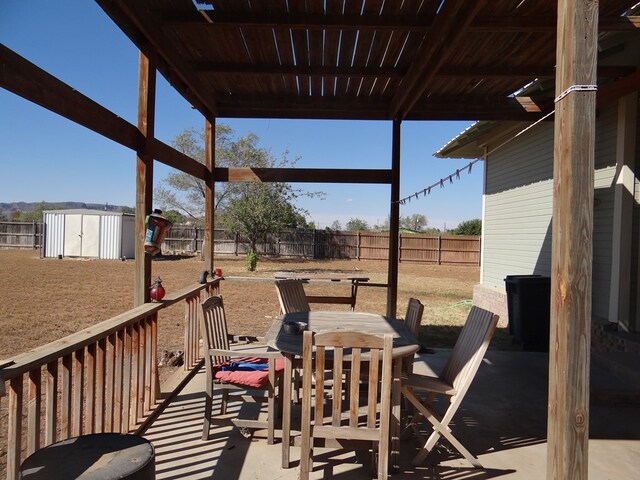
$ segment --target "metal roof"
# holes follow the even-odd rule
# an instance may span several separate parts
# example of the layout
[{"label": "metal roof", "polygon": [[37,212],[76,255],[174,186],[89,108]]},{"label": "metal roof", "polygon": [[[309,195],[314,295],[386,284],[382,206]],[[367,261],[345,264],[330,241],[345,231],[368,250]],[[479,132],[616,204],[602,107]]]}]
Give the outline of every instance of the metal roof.
[{"label": "metal roof", "polygon": [[[557,0],[356,0],[200,0],[97,0],[100,5],[149,58],[155,59],[159,70],[202,114],[225,117],[314,118],[346,119],[533,120],[553,108],[553,97],[514,97],[514,93],[535,79],[555,77]],[[640,21],[637,16],[623,16],[636,13],[638,0],[600,0],[599,5],[599,31],[637,31]],[[599,69],[600,78],[616,80],[636,69],[610,64]]]}]

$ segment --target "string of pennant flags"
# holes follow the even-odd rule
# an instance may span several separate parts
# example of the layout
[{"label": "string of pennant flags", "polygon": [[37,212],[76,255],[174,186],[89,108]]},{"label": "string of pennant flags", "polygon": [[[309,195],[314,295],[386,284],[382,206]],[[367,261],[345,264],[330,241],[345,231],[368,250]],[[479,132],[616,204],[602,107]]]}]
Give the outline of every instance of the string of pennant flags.
[{"label": "string of pennant flags", "polygon": [[467,165],[457,170],[450,175],[442,178],[433,184],[404,198],[399,200],[400,205],[404,205],[409,202],[414,198],[418,201],[420,195],[425,196],[431,194],[432,189],[444,188],[446,184],[452,184],[456,180],[460,180],[460,174],[466,171],[469,175],[472,171],[473,165],[482,159],[479,158],[472,161]]},{"label": "string of pennant flags", "polygon": [[418,200],[420,196],[424,197],[431,194],[432,190],[444,188],[446,185],[451,184],[456,180],[460,180],[460,175],[466,171],[469,175],[472,171],[473,164],[483,160],[486,157],[524,133],[543,121],[555,113],[555,109],[548,113],[533,123],[506,140],[502,143],[491,150],[485,153],[484,157],[474,159],[467,165],[458,169],[451,174],[442,178],[435,183],[397,201],[400,205],[404,205],[412,201],[412,199]]}]

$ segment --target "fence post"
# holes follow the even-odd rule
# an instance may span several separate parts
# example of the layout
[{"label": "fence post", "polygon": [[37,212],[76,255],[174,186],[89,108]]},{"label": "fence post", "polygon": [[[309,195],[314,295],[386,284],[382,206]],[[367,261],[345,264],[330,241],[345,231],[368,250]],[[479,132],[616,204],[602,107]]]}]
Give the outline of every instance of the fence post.
[{"label": "fence post", "polygon": [[237,257],[238,253],[239,239],[239,234],[237,233],[235,233],[234,248],[234,253]]},{"label": "fence post", "polygon": [[441,265],[441,248],[442,244],[441,240],[441,236],[439,235],[437,238],[437,264],[440,265]]},{"label": "fence post", "polygon": [[356,256],[356,257],[358,261],[360,260],[360,256],[361,252],[360,247],[361,249],[361,233],[359,230],[357,233]]},{"label": "fence post", "polygon": [[401,263],[402,261],[402,242],[403,238],[401,233],[398,233],[398,263]]},{"label": "fence post", "polygon": [[36,221],[34,220],[32,220],[32,229],[33,239],[33,243],[32,245],[33,249],[36,249],[37,243],[37,238]]}]

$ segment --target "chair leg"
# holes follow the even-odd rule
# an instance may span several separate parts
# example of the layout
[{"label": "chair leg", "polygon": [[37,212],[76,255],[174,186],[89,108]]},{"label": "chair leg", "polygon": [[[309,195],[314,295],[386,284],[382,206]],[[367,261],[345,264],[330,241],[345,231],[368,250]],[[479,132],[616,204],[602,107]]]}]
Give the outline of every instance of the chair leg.
[{"label": "chair leg", "polygon": [[229,397],[228,389],[224,388],[222,389],[221,402],[220,413],[221,415],[225,415],[227,411],[228,395]]},{"label": "chair leg", "polygon": [[212,411],[213,402],[212,399],[212,393],[208,387],[205,392],[205,407],[203,424],[202,439],[204,441],[208,440],[210,430],[210,426]]},{"label": "chair leg", "polygon": [[432,425],[434,430],[430,437],[412,461],[412,465],[416,466],[422,464],[431,450],[435,445],[440,436],[444,436],[464,457],[468,461],[476,468],[483,468],[478,459],[469,452],[453,435],[448,427],[437,419],[437,417],[421,402],[419,397],[414,392],[407,388],[403,388],[403,393],[406,397]]}]

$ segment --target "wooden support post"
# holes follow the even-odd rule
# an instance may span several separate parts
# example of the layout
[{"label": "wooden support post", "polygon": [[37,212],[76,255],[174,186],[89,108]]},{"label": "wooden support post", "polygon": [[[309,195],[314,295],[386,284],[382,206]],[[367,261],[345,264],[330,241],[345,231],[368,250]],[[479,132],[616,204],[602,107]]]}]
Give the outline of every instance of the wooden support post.
[{"label": "wooden support post", "polygon": [[396,315],[398,272],[399,221],[400,207],[399,201],[400,197],[400,145],[401,123],[401,119],[394,119],[393,124],[392,149],[392,177],[390,201],[390,222],[389,243],[387,305],[387,316],[394,317]]},{"label": "wooden support post", "polygon": [[213,173],[215,166],[215,117],[212,116],[205,120],[205,164],[207,171],[207,178],[205,182],[205,217],[203,249],[205,270],[213,273],[214,265],[214,231],[215,225],[214,221],[215,201],[215,182]]},{"label": "wooden support post", "polygon": [[554,142],[554,165],[552,247],[551,311],[549,374],[547,479],[588,479],[589,372],[592,289],[592,249],[596,92],[592,86],[596,83],[598,2],[591,0],[558,0],[556,103]]},{"label": "wooden support post", "polygon": [[155,67],[149,59],[140,52],[139,57],[138,127],[144,138],[144,140],[137,153],[136,172],[136,214],[135,263],[134,290],[134,306],[138,306],[150,301],[149,288],[151,280],[151,257],[145,253],[144,242],[146,231],[145,218],[151,211],[153,188],[153,167],[152,146],[154,139],[156,74]]}]

